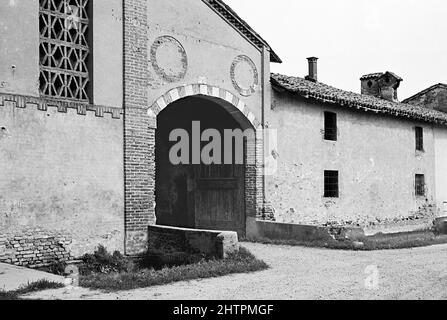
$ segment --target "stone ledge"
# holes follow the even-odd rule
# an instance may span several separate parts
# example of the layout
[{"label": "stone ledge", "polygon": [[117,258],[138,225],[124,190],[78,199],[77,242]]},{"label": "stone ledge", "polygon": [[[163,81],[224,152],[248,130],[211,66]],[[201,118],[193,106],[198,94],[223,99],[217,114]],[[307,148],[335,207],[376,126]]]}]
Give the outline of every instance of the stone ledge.
[{"label": "stone ledge", "polygon": [[374,225],[375,226],[368,226],[364,227],[365,235],[368,236],[372,236],[379,233],[386,234],[404,233],[409,232],[413,232],[425,230],[433,228],[433,217],[428,218],[419,219],[408,221],[403,221],[391,223]]},{"label": "stone ledge", "polygon": [[160,251],[167,254],[180,252],[190,254],[198,254],[221,259],[227,258],[229,254],[234,253],[239,251],[239,247],[238,236],[236,232],[222,231],[216,231],[192,229],[163,226],[148,226],[148,243],[149,251],[154,250]]},{"label": "stone ledge", "polygon": [[253,241],[273,240],[294,241],[301,241],[306,242],[317,241],[344,240],[358,240],[364,238],[365,234],[362,228],[350,227],[329,227],[306,225],[280,223],[268,221],[264,221],[253,219],[248,219],[247,224],[247,239]]},{"label": "stone ledge", "polygon": [[441,234],[447,234],[447,217],[441,217],[436,219],[435,218],[434,225],[434,229]]}]

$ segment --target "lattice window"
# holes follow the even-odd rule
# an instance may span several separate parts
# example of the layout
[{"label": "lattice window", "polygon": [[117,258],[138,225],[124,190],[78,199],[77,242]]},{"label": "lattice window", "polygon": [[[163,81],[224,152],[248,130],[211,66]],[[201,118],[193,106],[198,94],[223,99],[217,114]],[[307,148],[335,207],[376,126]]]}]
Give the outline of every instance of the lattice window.
[{"label": "lattice window", "polygon": [[40,91],[42,96],[85,101],[89,101],[89,77],[88,62],[90,50],[89,45],[89,0],[40,0]]}]

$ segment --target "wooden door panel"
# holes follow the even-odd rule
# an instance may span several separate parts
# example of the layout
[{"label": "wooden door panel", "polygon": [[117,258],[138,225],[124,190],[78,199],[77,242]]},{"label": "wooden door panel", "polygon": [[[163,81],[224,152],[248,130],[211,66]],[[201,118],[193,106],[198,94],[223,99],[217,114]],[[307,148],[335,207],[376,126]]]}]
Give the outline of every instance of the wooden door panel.
[{"label": "wooden door panel", "polygon": [[197,189],[200,190],[233,190],[238,189],[239,181],[236,179],[201,179],[197,180]]},{"label": "wooden door panel", "polygon": [[245,188],[244,181],[244,165],[227,165],[215,166],[217,165],[207,166],[201,165],[196,168],[196,192],[195,202],[196,224],[198,228],[216,230],[223,230],[236,231],[241,235],[245,235],[245,205],[244,192]]}]

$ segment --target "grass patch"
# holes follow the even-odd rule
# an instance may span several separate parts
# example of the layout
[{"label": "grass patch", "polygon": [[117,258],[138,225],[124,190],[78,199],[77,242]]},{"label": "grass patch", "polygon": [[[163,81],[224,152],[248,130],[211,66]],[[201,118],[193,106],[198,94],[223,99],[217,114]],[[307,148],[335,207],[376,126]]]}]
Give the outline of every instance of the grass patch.
[{"label": "grass patch", "polygon": [[264,262],[255,258],[247,249],[241,248],[239,253],[233,254],[228,258],[223,260],[212,259],[208,260],[204,259],[199,262],[171,267],[165,267],[158,270],[151,268],[145,268],[140,265],[135,265],[132,269],[119,272],[103,273],[94,272],[87,275],[81,275],[80,280],[80,286],[87,288],[111,291],[129,290],[167,284],[179,281],[210,278],[215,277],[238,273],[245,273],[259,271],[267,269],[268,265]]},{"label": "grass patch", "polygon": [[[338,250],[370,251],[379,250],[386,250],[422,247],[440,244],[447,244],[447,235],[441,235],[429,230],[425,231],[421,231],[392,234],[379,234],[372,236],[365,237],[357,241],[346,240],[314,241],[277,240],[269,240],[265,239],[257,242],[268,244],[278,245],[299,246],[317,248],[324,248]],[[358,241],[364,244],[363,245],[359,245]]]},{"label": "grass patch", "polygon": [[34,282],[27,285],[14,291],[0,291],[0,300],[21,300],[20,297],[21,296],[28,294],[45,290],[55,289],[59,289],[65,287],[63,284],[46,280],[39,280],[41,281]]}]

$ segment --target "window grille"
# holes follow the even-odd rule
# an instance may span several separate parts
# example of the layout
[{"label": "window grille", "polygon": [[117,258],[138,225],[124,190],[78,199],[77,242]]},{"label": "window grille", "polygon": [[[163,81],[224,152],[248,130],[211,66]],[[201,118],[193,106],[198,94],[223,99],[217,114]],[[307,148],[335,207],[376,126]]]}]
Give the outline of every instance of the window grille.
[{"label": "window grille", "polygon": [[424,145],[423,132],[423,128],[421,127],[416,127],[415,130],[416,148],[416,150],[420,151],[424,151]]},{"label": "window grille", "polygon": [[89,0],[40,0],[40,13],[39,18],[40,40],[40,92],[42,96],[83,101],[89,102],[89,67],[88,69],[90,51],[89,42]]},{"label": "window grille", "polygon": [[325,171],[324,174],[324,197],[331,198],[338,198],[339,196],[339,172],[337,171]]},{"label": "window grille", "polygon": [[425,196],[426,192],[425,191],[425,175],[421,174],[417,174],[415,178],[415,190],[416,196]]},{"label": "window grille", "polygon": [[330,112],[325,112],[324,115],[325,119],[324,138],[325,140],[336,141],[337,141],[337,132],[338,134],[337,125],[337,114]]}]

